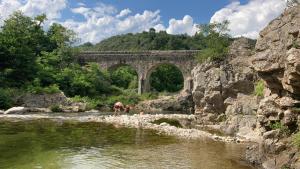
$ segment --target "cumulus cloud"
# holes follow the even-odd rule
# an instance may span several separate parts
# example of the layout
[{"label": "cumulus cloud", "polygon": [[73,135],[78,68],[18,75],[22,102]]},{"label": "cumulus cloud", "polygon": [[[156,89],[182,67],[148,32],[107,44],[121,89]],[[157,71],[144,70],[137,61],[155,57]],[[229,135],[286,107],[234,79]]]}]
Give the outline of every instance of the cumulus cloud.
[{"label": "cumulus cloud", "polygon": [[[76,7],[72,8],[68,8],[68,0],[0,0],[0,27],[6,18],[16,10],[20,10],[26,15],[33,17],[37,15],[45,13],[48,19],[45,25],[46,28],[53,23],[57,22],[75,31],[81,40],[81,43],[88,42],[96,43],[111,36],[128,33],[135,33],[149,30],[150,28],[154,28],[158,31],[166,31],[171,34],[184,34],[193,35],[196,33],[197,29],[192,17],[188,15],[184,16],[183,19],[175,20],[177,19],[171,19],[167,27],[164,26],[161,20],[160,12],[159,10],[153,11],[146,10],[141,13],[135,13],[134,15],[130,9],[117,10],[114,6],[102,3],[98,3],[93,7],[89,7],[85,4],[81,2],[75,3]],[[62,12],[66,10],[74,14],[74,17],[70,18],[62,17]],[[84,20],[78,20],[77,15],[83,16]]]},{"label": "cumulus cloud", "polygon": [[259,36],[259,32],[272,20],[274,19],[282,13],[286,6],[286,2],[282,0],[251,0],[246,4],[242,4],[238,1],[233,2],[224,8],[216,12],[211,19],[211,22],[221,22],[227,20],[230,22],[229,27],[231,35],[235,37],[243,36],[255,39]]},{"label": "cumulus cloud", "polygon": [[24,0],[1,0],[0,3],[0,25],[2,25],[4,20],[8,18],[12,13],[18,10],[23,12],[26,15],[33,17],[37,15],[45,13],[50,21],[49,22],[53,21],[53,20],[61,18],[61,11],[66,8],[67,4],[67,0]]},{"label": "cumulus cloud", "polygon": [[117,16],[117,18],[121,18],[126,16],[130,14],[131,13],[133,12],[131,10],[127,8],[127,9],[122,10]]},{"label": "cumulus cloud", "polygon": [[169,27],[166,29],[167,33],[172,34],[185,34],[185,33],[192,36],[193,34],[194,36],[198,29],[196,24],[194,22],[192,17],[188,15],[187,15],[181,20],[171,19],[169,22]]},{"label": "cumulus cloud", "polygon": [[20,0],[3,0],[1,1],[0,2],[0,25],[2,25],[4,20],[9,17],[9,15],[13,13],[15,11],[19,9],[22,5],[19,1]]},{"label": "cumulus cloud", "polygon": [[142,14],[139,13],[134,15],[128,15],[132,12],[126,9],[121,11],[122,12],[117,13],[116,9],[113,9],[112,7],[102,4],[94,8],[89,8],[83,7],[75,8],[71,10],[74,13],[83,15],[85,17],[85,21],[79,22],[75,20],[67,20],[60,23],[67,27],[74,30],[80,37],[83,43],[88,42],[96,43],[104,39],[114,35],[127,33],[131,32],[134,33],[144,31],[161,23],[159,11],[149,11],[145,10]]}]

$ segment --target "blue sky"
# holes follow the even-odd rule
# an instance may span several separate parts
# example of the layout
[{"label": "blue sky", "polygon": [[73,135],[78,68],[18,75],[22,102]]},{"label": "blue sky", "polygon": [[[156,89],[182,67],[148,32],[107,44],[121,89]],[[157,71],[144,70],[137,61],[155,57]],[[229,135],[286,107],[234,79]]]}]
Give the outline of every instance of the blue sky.
[{"label": "blue sky", "polygon": [[[196,23],[208,23],[215,12],[221,9],[232,2],[232,0],[81,0],[81,1],[72,1],[70,5],[71,7],[75,7],[80,2],[85,4],[90,7],[97,6],[99,2],[112,5],[116,7],[116,8],[120,10],[128,8],[134,13],[142,13],[145,9],[153,11],[160,10],[161,16],[164,23],[168,23],[171,18],[175,18],[180,19],[184,17],[185,15],[189,15],[193,17]],[[72,12],[66,12],[67,15],[65,17],[73,16]],[[245,4],[249,0],[242,0],[240,4]],[[77,16],[79,20],[83,18]]]},{"label": "blue sky", "polygon": [[102,40],[110,37],[116,35],[128,33],[135,33],[149,30],[150,28],[154,28],[158,31],[165,31],[170,34],[187,34],[192,36],[199,30],[197,24],[201,23],[220,22],[226,20],[230,20],[229,29],[229,33],[234,37],[244,36],[251,38],[257,38],[261,30],[272,20],[281,14],[285,7],[285,0],[0,0],[0,25],[2,25],[4,20],[8,18],[10,14],[17,10],[21,11],[26,15],[33,17],[40,14],[45,13],[48,19],[45,24],[45,28],[49,27],[52,23],[57,22],[76,32],[82,43],[88,42],[97,43]]}]

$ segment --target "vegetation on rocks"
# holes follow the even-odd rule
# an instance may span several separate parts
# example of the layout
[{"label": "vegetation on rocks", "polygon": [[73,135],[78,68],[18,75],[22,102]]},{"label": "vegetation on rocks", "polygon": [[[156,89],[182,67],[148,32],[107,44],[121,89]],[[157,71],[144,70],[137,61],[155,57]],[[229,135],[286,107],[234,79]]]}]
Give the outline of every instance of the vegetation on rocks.
[{"label": "vegetation on rocks", "polygon": [[261,80],[257,82],[256,81],[255,90],[254,92],[256,96],[258,96],[263,97],[264,95],[264,93],[265,85],[263,80]]},{"label": "vegetation on rocks", "polygon": [[300,132],[296,133],[293,137],[293,144],[299,148],[300,148]]}]

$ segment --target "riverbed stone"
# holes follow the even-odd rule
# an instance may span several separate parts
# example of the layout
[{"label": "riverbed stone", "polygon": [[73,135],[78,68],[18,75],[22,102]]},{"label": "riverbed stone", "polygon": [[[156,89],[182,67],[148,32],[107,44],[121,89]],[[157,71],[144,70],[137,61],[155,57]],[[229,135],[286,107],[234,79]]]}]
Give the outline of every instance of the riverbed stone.
[{"label": "riverbed stone", "polygon": [[4,114],[23,114],[27,112],[28,110],[28,108],[22,107],[13,107],[9,109],[4,112]]},{"label": "riverbed stone", "polygon": [[4,114],[5,111],[4,110],[0,110],[0,114]]},{"label": "riverbed stone", "polygon": [[275,129],[277,130],[272,130],[264,133],[263,136],[264,139],[268,139],[277,138],[279,137],[280,131],[279,129]]}]

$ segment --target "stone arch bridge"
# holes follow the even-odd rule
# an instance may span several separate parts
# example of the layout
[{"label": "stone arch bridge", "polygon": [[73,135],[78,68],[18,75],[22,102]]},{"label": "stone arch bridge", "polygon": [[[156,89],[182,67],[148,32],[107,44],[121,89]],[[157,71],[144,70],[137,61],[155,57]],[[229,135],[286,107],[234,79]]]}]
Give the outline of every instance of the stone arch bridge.
[{"label": "stone arch bridge", "polygon": [[79,63],[83,65],[89,62],[95,62],[99,64],[102,69],[106,69],[108,70],[116,68],[123,65],[128,65],[135,69],[138,75],[138,93],[141,94],[150,91],[150,81],[149,81],[151,73],[161,64],[170,64],[174,65],[181,71],[184,78],[184,91],[191,91],[193,86],[191,85],[193,84],[191,74],[192,69],[196,66],[196,62],[194,59],[195,54],[200,51],[194,50],[179,50],[175,51],[142,51],[138,52],[126,51],[110,51],[88,52],[82,52],[78,55],[78,59]]}]

